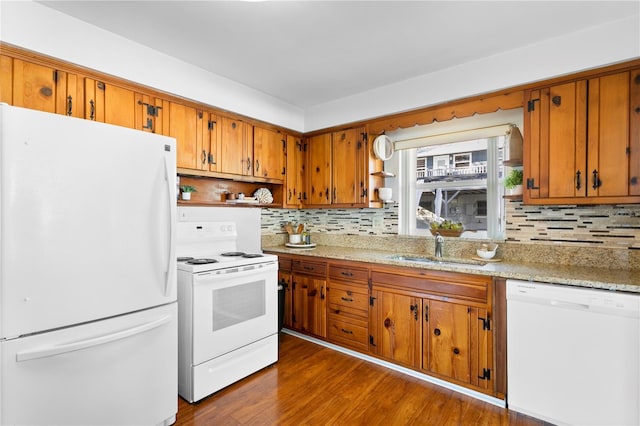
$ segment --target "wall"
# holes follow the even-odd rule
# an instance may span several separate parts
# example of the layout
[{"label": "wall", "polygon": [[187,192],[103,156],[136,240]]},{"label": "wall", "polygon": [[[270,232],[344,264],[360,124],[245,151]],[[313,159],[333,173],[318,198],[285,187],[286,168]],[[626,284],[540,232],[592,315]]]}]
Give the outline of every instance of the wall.
[{"label": "wall", "polygon": [[[627,18],[535,44],[404,81],[352,96],[312,107],[305,111],[305,127],[307,131],[324,128],[340,122],[350,122],[372,117],[384,116],[393,111],[407,111],[423,106],[437,105],[452,100],[490,92],[523,84],[640,57],[640,16],[636,15]],[[525,28],[528,23],[523,23],[523,31],[534,30]],[[389,64],[395,67],[402,64]]]},{"label": "wall", "polygon": [[181,61],[32,1],[0,1],[0,39],[5,42],[82,66],[190,99],[298,131],[304,130],[304,118],[302,109],[248,87]]},{"label": "wall", "polygon": [[591,28],[565,36],[425,75],[310,108],[305,111],[255,90],[188,64],[31,1],[0,1],[0,38],[5,42],[188,98],[298,131],[310,131],[337,125],[419,108],[590,68],[640,57],[640,18],[637,16]]}]

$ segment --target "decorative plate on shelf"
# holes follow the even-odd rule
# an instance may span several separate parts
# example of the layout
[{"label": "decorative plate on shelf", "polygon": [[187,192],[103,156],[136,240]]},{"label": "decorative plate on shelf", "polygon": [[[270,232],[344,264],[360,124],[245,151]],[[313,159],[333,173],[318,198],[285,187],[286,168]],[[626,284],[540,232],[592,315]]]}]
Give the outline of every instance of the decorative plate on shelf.
[{"label": "decorative plate on shelf", "polygon": [[254,193],[253,195],[260,204],[271,204],[273,201],[273,197],[271,191],[267,188],[258,188]]},{"label": "decorative plate on shelf", "polygon": [[374,141],[373,146],[376,157],[380,159],[385,161],[390,159],[393,155],[394,151],[394,147],[393,143],[389,137],[383,134],[377,137]]}]

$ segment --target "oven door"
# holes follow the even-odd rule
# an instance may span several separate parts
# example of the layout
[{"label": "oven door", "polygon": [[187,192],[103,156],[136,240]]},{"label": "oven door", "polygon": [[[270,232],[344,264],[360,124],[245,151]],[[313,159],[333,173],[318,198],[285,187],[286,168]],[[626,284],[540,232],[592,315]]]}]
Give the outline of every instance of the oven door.
[{"label": "oven door", "polygon": [[197,365],[251,343],[277,333],[277,314],[278,310],[277,293],[277,273],[278,265],[277,261],[218,270],[195,274],[193,285],[193,364]]}]

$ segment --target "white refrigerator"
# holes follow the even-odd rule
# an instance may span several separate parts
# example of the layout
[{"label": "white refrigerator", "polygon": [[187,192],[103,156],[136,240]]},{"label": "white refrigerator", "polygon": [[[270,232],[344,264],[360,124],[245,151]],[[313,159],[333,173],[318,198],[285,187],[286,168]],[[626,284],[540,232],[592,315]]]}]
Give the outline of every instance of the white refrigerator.
[{"label": "white refrigerator", "polygon": [[100,123],[0,104],[0,425],[166,425],[174,422],[177,409],[177,324],[175,243],[176,199],[175,139]]}]

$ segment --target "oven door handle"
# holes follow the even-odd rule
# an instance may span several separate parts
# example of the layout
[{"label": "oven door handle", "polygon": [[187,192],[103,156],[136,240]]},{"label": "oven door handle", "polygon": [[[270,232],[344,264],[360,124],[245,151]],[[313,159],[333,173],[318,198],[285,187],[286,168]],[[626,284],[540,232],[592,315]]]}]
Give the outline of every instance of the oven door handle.
[{"label": "oven door handle", "polygon": [[169,212],[169,243],[167,263],[167,267],[165,277],[164,294],[165,298],[169,296],[172,273],[172,268],[175,267],[175,249],[174,224],[176,220],[176,210],[174,206],[175,202],[172,195],[173,186],[171,176],[169,169],[169,163],[168,156],[164,156],[164,163],[165,179],[167,191],[167,205]]},{"label": "oven door handle", "polygon": [[208,281],[215,280],[216,278],[221,279],[226,279],[224,278],[233,279],[256,275],[262,275],[267,272],[277,270],[278,263],[274,261],[274,262],[226,268],[207,272],[197,273],[194,276],[194,284],[204,284]]}]

